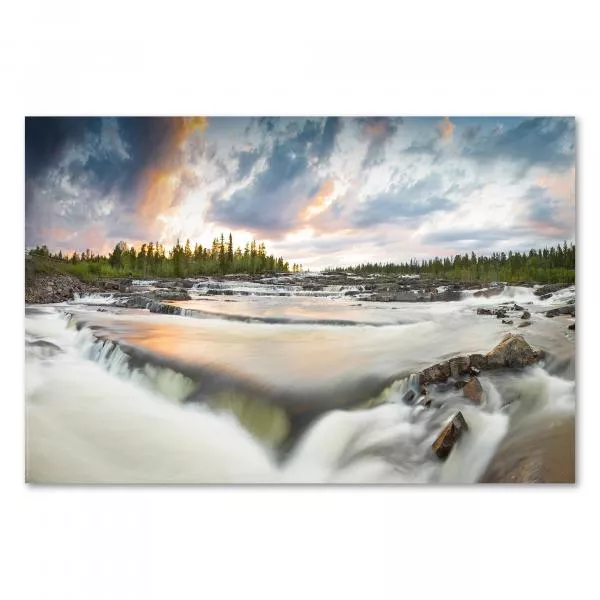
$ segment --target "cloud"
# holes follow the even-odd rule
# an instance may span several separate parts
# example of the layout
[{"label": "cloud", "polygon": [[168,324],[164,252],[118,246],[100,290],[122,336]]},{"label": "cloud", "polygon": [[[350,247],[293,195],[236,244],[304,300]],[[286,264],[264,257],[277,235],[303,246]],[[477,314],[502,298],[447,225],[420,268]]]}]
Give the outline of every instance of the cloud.
[{"label": "cloud", "polygon": [[[315,201],[315,196],[325,181],[319,171],[322,159],[327,158],[333,149],[336,136],[341,127],[338,119],[307,119],[302,124],[292,123],[273,143],[271,151],[266,157],[266,168],[254,175],[249,184],[233,192],[228,198],[218,195],[213,198],[207,216],[210,220],[228,227],[238,227],[280,236],[285,229],[294,229],[302,219],[303,210]],[[250,160],[255,161],[259,158],[253,154]],[[275,127],[267,124],[270,132]],[[242,160],[248,160],[249,156],[244,156]]]},{"label": "cloud", "polygon": [[402,184],[394,184],[386,191],[367,198],[365,202],[361,203],[352,216],[352,224],[357,227],[367,227],[404,218],[418,218],[437,211],[448,211],[455,207],[455,203],[447,198],[439,195],[442,184],[442,179],[436,172],[420,180]]},{"label": "cloud", "polygon": [[437,124],[436,128],[439,135],[442,139],[447,140],[451,138],[455,127],[454,123],[447,117],[443,117],[445,118]]},{"label": "cloud", "polygon": [[389,139],[393,137],[396,133],[399,125],[403,124],[403,119],[399,117],[394,118],[386,117],[365,117],[363,118],[358,118],[357,121],[364,137],[368,143],[366,153],[362,163],[362,168],[368,168],[382,163],[385,158],[385,146]]},{"label": "cloud", "polygon": [[568,169],[573,165],[575,158],[575,118],[537,117],[518,121],[511,127],[497,127],[489,133],[475,135],[470,139],[470,143],[465,145],[463,152],[463,156],[479,161],[495,161],[502,160],[521,163],[526,169],[537,164],[556,169]]}]

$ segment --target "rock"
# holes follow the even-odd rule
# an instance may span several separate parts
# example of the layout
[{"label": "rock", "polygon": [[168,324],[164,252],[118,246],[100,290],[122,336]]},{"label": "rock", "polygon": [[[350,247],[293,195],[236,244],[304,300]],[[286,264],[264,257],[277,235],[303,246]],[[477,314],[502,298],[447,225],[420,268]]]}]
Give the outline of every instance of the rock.
[{"label": "rock", "polygon": [[543,300],[549,299],[553,294],[551,293],[546,294],[540,295],[540,299]]},{"label": "rock", "polygon": [[416,396],[416,392],[414,390],[410,389],[403,395],[402,401],[406,404],[412,404]]},{"label": "rock", "polygon": [[445,460],[448,456],[456,443],[464,433],[469,429],[468,425],[461,412],[459,410],[444,428],[432,445],[432,449],[439,459]]},{"label": "rock", "polygon": [[484,483],[575,483],[575,421],[573,417],[561,415],[548,415],[544,417],[523,422],[519,427],[511,428],[499,447],[480,481]]},{"label": "rock", "polygon": [[[154,299],[159,300],[182,301],[186,300],[190,300],[191,298],[187,292],[183,290],[155,290],[150,294]],[[225,291],[231,291],[230,289]]]},{"label": "rock", "polygon": [[450,370],[450,377],[456,378],[460,375],[468,372],[470,365],[470,361],[468,356],[462,356],[451,359],[449,362]]},{"label": "rock", "polygon": [[461,300],[461,291],[447,290],[438,294],[434,294],[430,297],[432,301],[456,301]]},{"label": "rock", "polygon": [[513,310],[518,311],[524,310],[523,309],[523,307],[519,306],[521,305],[515,304],[514,305]]},{"label": "rock", "polygon": [[499,295],[504,291],[504,286],[498,286],[492,288],[481,290],[474,293],[474,297],[485,297],[487,298]]},{"label": "rock", "polygon": [[480,381],[477,377],[472,377],[466,384],[463,388],[463,393],[465,397],[476,403],[481,403],[483,391]]},{"label": "rock", "polygon": [[507,317],[507,315],[505,311],[499,310],[500,311],[496,312],[496,317],[499,319],[503,319]]},{"label": "rock", "polygon": [[124,306],[128,308],[137,308],[146,309],[153,302],[152,298],[146,296],[136,295],[127,299]]},{"label": "rock", "polygon": [[530,321],[523,321],[517,326],[520,328],[522,328],[530,326],[533,323]]},{"label": "rock", "polygon": [[477,310],[477,314],[480,315],[493,315],[492,310],[484,308],[478,308]]},{"label": "rock", "polygon": [[534,291],[534,295],[539,296],[543,296],[560,290],[570,286],[572,284],[562,283],[555,284],[551,284],[545,285],[541,287]]},{"label": "rock", "polygon": [[150,312],[154,313],[174,315],[181,315],[181,311],[180,307],[173,305],[156,302],[153,302],[149,307]]},{"label": "rock", "polygon": [[573,324],[569,325],[568,329],[571,330],[573,330],[574,332],[575,328],[575,323],[571,323]]},{"label": "rock", "polygon": [[485,368],[487,361],[486,357],[481,354],[471,354],[469,357],[470,362],[470,366],[471,372],[476,371],[475,374],[478,374],[481,369]]},{"label": "rock", "polygon": [[466,386],[468,382],[465,380],[458,380],[454,383],[454,387],[457,389],[461,389],[465,386]]},{"label": "rock", "polygon": [[522,315],[521,314],[521,319],[530,319],[531,315],[528,311],[524,311]]},{"label": "rock", "polygon": [[551,318],[561,315],[565,315],[575,316],[575,305],[567,305],[561,307],[549,310],[545,314],[546,317]]},{"label": "rock", "polygon": [[487,363],[487,368],[518,367],[523,367],[532,364],[542,357],[543,353],[535,352],[521,335],[508,334],[505,338],[486,355]]},{"label": "rock", "polygon": [[446,381],[450,375],[450,367],[448,362],[444,362],[432,366],[428,368],[423,371],[423,383],[438,383]]},{"label": "rock", "polygon": [[503,319],[502,322],[503,324],[512,325],[513,323],[513,321],[511,320],[507,320]]}]

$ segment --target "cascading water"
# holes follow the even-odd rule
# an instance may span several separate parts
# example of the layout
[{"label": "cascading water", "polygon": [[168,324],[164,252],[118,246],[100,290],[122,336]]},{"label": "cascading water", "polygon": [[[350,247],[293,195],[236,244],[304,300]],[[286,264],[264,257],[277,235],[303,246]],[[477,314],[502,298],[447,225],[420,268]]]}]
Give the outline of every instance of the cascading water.
[{"label": "cascading water", "polygon": [[[574,339],[566,330],[567,320],[544,318],[548,306],[574,298],[574,287],[541,302],[531,288],[508,288],[492,299],[464,293],[461,301],[438,303],[359,303],[324,285],[322,292],[336,297],[304,296],[288,289],[282,297],[280,283],[226,282],[234,298],[206,295],[190,302],[172,303],[172,314],[117,308],[112,294],[76,298],[69,305],[29,308],[26,315],[27,481],[65,483],[464,483],[479,481],[507,434],[544,416],[573,418],[576,385],[562,357],[574,356]],[[525,334],[529,341],[554,352],[561,360],[504,375],[482,374],[483,402],[474,406],[455,387],[437,390],[429,408],[418,401],[420,386],[416,371],[457,354],[488,351],[509,328],[496,319],[474,316],[474,307],[507,302],[525,305],[535,323]],[[431,452],[431,443],[459,409],[470,427],[444,463]],[[252,290],[258,287],[272,295],[239,295],[234,289]],[[93,305],[107,305],[100,313]],[[200,296],[199,283],[193,291]]]}]

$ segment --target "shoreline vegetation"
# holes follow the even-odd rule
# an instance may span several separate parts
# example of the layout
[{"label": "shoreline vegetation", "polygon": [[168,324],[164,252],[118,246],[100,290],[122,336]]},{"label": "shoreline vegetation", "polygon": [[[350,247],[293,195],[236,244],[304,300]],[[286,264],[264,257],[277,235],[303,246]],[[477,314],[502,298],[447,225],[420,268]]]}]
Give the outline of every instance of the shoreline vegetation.
[{"label": "shoreline vegetation", "polygon": [[[197,244],[192,251],[189,239],[182,247],[179,241],[167,254],[163,245],[151,242],[142,245],[139,250],[123,241],[118,243],[108,256],[93,253],[89,249],[80,253],[75,252],[68,256],[61,252],[53,253],[44,244],[26,252],[27,281],[34,275],[69,275],[87,283],[107,278],[117,279],[126,278],[145,279],[151,277],[163,279],[210,276],[245,275],[249,276],[273,273],[302,273],[302,265],[293,263],[291,267],[285,258],[268,255],[265,244],[254,241],[246,244],[244,250],[235,247],[231,233],[226,237],[214,238],[210,248]],[[325,268],[322,273],[345,275],[419,276],[424,279],[446,279],[453,282],[474,283],[489,283],[494,282],[542,284],[575,282],[575,245],[565,243],[542,249],[531,249],[527,252],[495,252],[488,256],[478,256],[474,253],[442,258],[437,257],[418,261],[414,259],[403,263],[365,263],[347,267]]]},{"label": "shoreline vegetation", "polygon": [[558,244],[556,248],[531,249],[527,252],[496,252],[488,256],[478,256],[474,253],[442,258],[437,257],[420,261],[412,259],[408,262],[400,263],[365,263],[350,267],[324,269],[325,273],[348,272],[364,275],[377,273],[389,275],[424,275],[466,282],[479,281],[490,281],[546,283],[575,283],[575,244],[567,245],[566,240],[562,245]]},{"label": "shoreline vegetation", "polygon": [[26,257],[34,260],[36,271],[51,274],[61,273],[74,276],[84,281],[91,281],[102,277],[119,278],[179,278],[211,275],[244,274],[257,274],[267,272],[296,273],[301,270],[301,265],[292,264],[280,257],[267,254],[265,243],[254,241],[245,244],[244,249],[234,244],[233,237],[230,232],[227,237],[223,234],[213,239],[211,247],[204,247],[196,242],[193,251],[189,238],[183,247],[178,239],[174,248],[167,252],[162,244],[155,242],[143,243],[139,249],[121,240],[108,255],[95,254],[89,249],[82,253],[74,252],[70,255],[63,255],[61,251],[53,254],[44,244],[28,251]]}]

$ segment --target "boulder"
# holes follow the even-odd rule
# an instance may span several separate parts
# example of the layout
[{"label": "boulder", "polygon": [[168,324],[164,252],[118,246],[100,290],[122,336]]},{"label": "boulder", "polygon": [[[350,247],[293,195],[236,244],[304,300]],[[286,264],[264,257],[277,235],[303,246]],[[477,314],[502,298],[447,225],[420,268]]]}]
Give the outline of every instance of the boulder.
[{"label": "boulder", "polygon": [[460,375],[468,372],[470,367],[470,361],[468,356],[462,356],[451,359],[449,362],[450,370],[450,377],[456,378]]},{"label": "boulder", "polygon": [[448,456],[456,443],[464,433],[469,429],[468,425],[461,412],[459,410],[444,428],[436,439],[432,445],[432,449],[439,459],[445,460]]},{"label": "boulder", "polygon": [[513,323],[513,321],[511,320],[507,320],[503,319],[502,322],[504,324],[508,325],[512,325]]},{"label": "boulder", "polygon": [[482,398],[483,394],[483,390],[480,382],[477,377],[473,377],[462,387],[464,396],[473,402],[477,403],[477,404],[481,403]]},{"label": "boulder", "polygon": [[487,298],[499,295],[504,291],[504,286],[498,286],[487,289],[481,290],[474,293],[474,297],[485,297]]},{"label": "boulder", "polygon": [[546,317],[551,318],[561,315],[566,315],[575,316],[575,305],[567,305],[561,307],[549,310],[545,314]]},{"label": "boulder", "polygon": [[531,315],[528,311],[524,311],[522,315],[521,314],[521,319],[530,319]]},{"label": "boulder", "polygon": [[521,335],[508,334],[503,340],[486,355],[486,364],[487,368],[522,367],[535,363],[542,355],[542,353],[534,351]]},{"label": "boulder", "polygon": [[187,292],[183,290],[154,290],[150,295],[156,300],[162,300],[179,301],[190,300],[191,298]]},{"label": "boulder", "polygon": [[524,310],[522,309],[524,308],[519,305],[515,303],[513,309],[513,310],[518,311]]},{"label": "boulder", "polygon": [[571,323],[573,324],[569,325],[568,329],[571,330],[573,330],[574,332],[575,328],[575,323]]},{"label": "boulder", "polygon": [[553,294],[552,293],[548,293],[546,294],[540,295],[540,299],[543,300],[545,300],[551,298]]},{"label": "boulder", "polygon": [[478,308],[477,310],[477,314],[480,315],[493,315],[492,310],[485,308]]},{"label": "boulder", "polygon": [[570,284],[566,283],[557,283],[555,284],[550,284],[542,286],[534,291],[534,295],[539,296],[543,296],[560,290],[570,286]]},{"label": "boulder", "polygon": [[453,290],[447,290],[438,294],[432,294],[431,301],[457,301],[461,299],[461,292]]},{"label": "boulder", "polygon": [[487,364],[487,360],[485,356],[481,354],[471,354],[469,357],[470,364],[470,368],[471,372],[476,371],[474,374],[478,374],[480,370],[484,368]]},{"label": "boulder", "polygon": [[503,319],[507,317],[507,315],[505,311],[503,310],[498,310],[495,314],[498,319]]},{"label": "boulder", "polygon": [[181,311],[180,307],[173,305],[156,302],[153,302],[149,307],[150,312],[154,313],[174,315],[181,315]]},{"label": "boulder", "polygon": [[404,393],[402,400],[405,404],[412,404],[415,399],[417,394],[414,390],[410,389]]},{"label": "boulder", "polygon": [[517,326],[520,328],[522,328],[530,326],[533,323],[530,321],[523,321]]},{"label": "boulder", "polygon": [[137,308],[146,309],[153,302],[152,298],[147,296],[135,295],[127,299],[124,306],[127,308]]},{"label": "boulder", "polygon": [[446,381],[450,375],[450,366],[448,362],[444,362],[432,366],[428,368],[423,371],[423,383],[440,383]]}]

